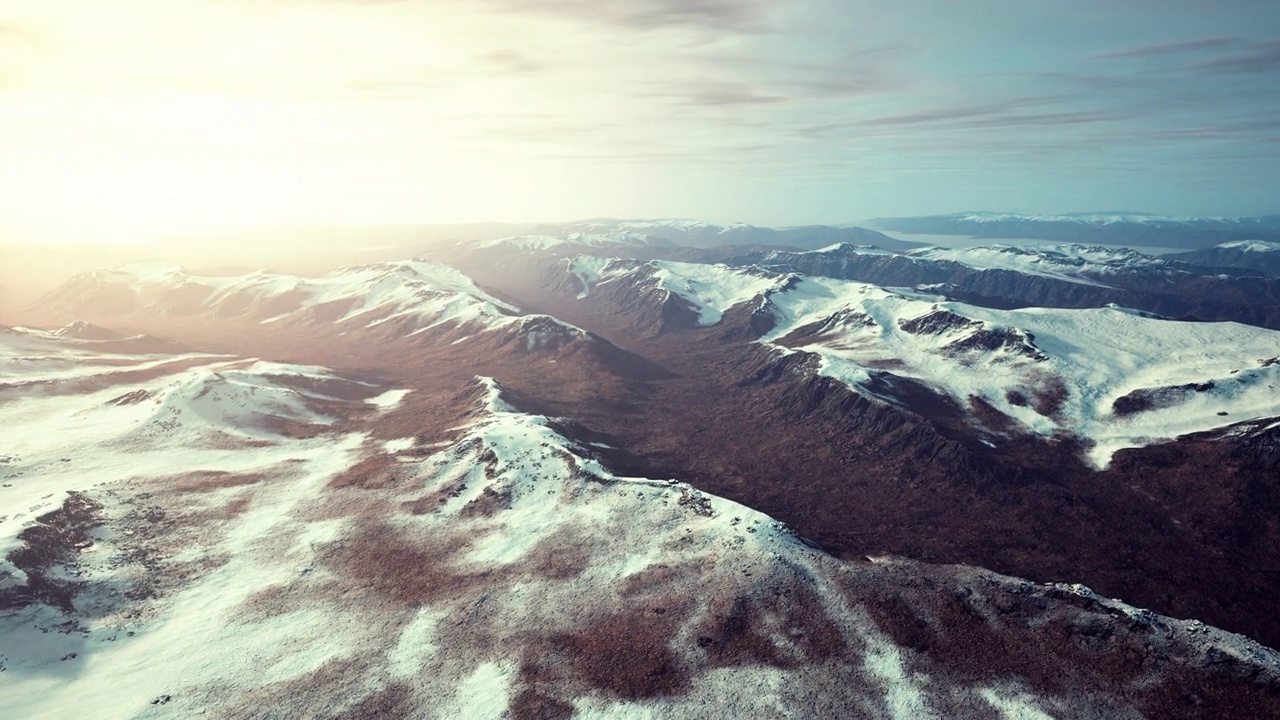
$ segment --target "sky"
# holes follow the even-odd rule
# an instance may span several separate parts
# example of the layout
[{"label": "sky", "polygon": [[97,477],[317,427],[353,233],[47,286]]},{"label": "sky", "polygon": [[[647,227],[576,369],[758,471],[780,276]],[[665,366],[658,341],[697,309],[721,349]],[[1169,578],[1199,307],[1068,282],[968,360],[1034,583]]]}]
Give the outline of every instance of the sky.
[{"label": "sky", "polygon": [[114,241],[229,228],[283,224],[373,225],[486,221],[557,221],[596,217],[682,217],[772,225],[852,222],[863,218],[983,210],[1031,213],[1127,210],[1186,216],[1280,213],[1280,4],[1272,0],[1058,0],[200,0],[4,0],[0,5],[0,239]]}]

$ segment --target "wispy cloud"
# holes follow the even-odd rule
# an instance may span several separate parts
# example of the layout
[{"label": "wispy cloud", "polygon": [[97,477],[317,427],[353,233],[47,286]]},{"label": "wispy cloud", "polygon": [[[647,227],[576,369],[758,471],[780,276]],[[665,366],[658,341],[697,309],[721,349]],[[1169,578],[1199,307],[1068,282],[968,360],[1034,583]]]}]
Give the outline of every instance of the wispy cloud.
[{"label": "wispy cloud", "polygon": [[1065,96],[1040,96],[1012,98],[983,104],[940,107],[918,112],[883,116],[860,120],[851,125],[863,127],[896,127],[942,123],[951,123],[957,121],[971,121],[979,118],[1014,117],[1013,113],[1031,107],[1038,107],[1062,101]]},{"label": "wispy cloud", "polygon": [[1092,93],[1107,93],[1115,91],[1126,92],[1141,88],[1150,84],[1150,79],[1131,75],[1124,75],[1059,71],[1043,71],[1028,73],[1004,73],[993,76],[1024,81],[1038,85],[1049,83],[1070,88],[1076,91],[1086,91]]},{"label": "wispy cloud", "polygon": [[[5,104],[0,133],[0,201],[49,207],[42,217],[60,218],[61,179],[51,176],[41,193],[27,179],[54,157],[69,169],[96,152],[105,178],[131,163],[142,169],[239,154],[284,177],[325,178],[343,195],[441,197],[441,212],[487,215],[498,204],[508,213],[661,212],[660,199],[687,195],[692,212],[732,217],[735,202],[838,208],[869,191],[916,212],[922,176],[944,195],[998,178],[1001,194],[1075,185],[1080,198],[1101,191],[1095,169],[1147,173],[1144,183],[1188,189],[1227,166],[1252,182],[1214,185],[1219,196],[1263,197],[1280,131],[1280,12],[1277,0],[1227,0],[1216,10],[1197,0],[1079,0],[1078,4],[988,0],[980,17],[948,0],[339,0],[188,0],[158,5],[148,0],[0,0],[0,86]],[[709,184],[673,194],[671,178],[684,172]],[[305,209],[309,189],[265,204]],[[14,39],[25,30],[47,34],[45,48]],[[23,81],[9,93],[5,74]],[[83,187],[98,187],[87,170]],[[794,193],[798,181],[815,192]]]},{"label": "wispy cloud", "polygon": [[678,26],[692,26],[718,30],[759,31],[768,27],[770,17],[778,6],[783,3],[767,0],[485,0],[490,3],[505,10],[519,13],[551,15],[640,29],[647,29]]},{"label": "wispy cloud", "polygon": [[[778,104],[787,101],[786,97],[752,85],[727,83],[692,83],[671,94],[677,99],[677,104],[704,107],[736,107]],[[668,95],[666,92],[659,95]]]},{"label": "wispy cloud", "polygon": [[481,64],[488,69],[511,75],[530,75],[538,73],[545,69],[545,65],[541,62],[526,54],[511,50],[506,50],[483,55],[478,58]]},{"label": "wispy cloud", "polygon": [[1232,54],[1212,60],[1187,66],[1186,70],[1205,74],[1218,75],[1271,73],[1280,72],[1280,39],[1255,44],[1246,51]]},{"label": "wispy cloud", "polygon": [[[422,0],[428,2],[462,4],[487,7],[520,16],[553,16],[636,29],[649,29],[680,26],[691,26],[711,29],[754,32],[767,29],[770,18],[780,6],[788,4],[794,0],[471,0],[467,3],[458,3],[454,0]],[[373,6],[410,3],[415,0],[321,0],[327,3]]]},{"label": "wispy cloud", "polygon": [[1219,36],[1169,42],[1128,48],[1092,55],[1093,59],[1132,59],[1156,57],[1219,50],[1241,46],[1247,39],[1241,36]]}]

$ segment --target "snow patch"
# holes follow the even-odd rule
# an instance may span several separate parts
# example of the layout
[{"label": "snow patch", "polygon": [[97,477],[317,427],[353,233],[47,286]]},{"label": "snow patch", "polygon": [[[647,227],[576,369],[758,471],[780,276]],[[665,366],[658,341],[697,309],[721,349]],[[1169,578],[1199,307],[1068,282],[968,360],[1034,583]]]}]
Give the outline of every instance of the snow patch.
[{"label": "snow patch", "polygon": [[386,441],[383,445],[384,451],[391,454],[395,454],[407,451],[413,448],[416,442],[415,438],[410,437],[408,438],[402,438]]},{"label": "snow patch", "polygon": [[1039,708],[1034,698],[1025,694],[1011,694],[1003,693],[991,688],[986,688],[979,691],[979,695],[1000,714],[1002,720],[1055,720],[1055,718]]},{"label": "snow patch", "polygon": [[659,261],[649,263],[657,269],[654,275],[661,287],[679,296],[691,304],[698,312],[700,325],[714,325],[720,321],[724,312],[733,307],[776,289],[785,284],[788,277],[762,271],[733,271],[724,265],[712,265]]},{"label": "snow patch", "polygon": [[397,389],[387,391],[373,398],[366,400],[366,402],[385,412],[393,410],[400,406],[404,399],[412,391],[405,389]]},{"label": "snow patch", "polygon": [[907,670],[900,649],[882,638],[868,637],[864,659],[865,666],[869,673],[881,683],[885,692],[885,708],[889,717],[895,720],[918,720],[937,717],[929,707],[927,698],[921,687],[926,680]]},{"label": "snow patch", "polygon": [[512,686],[517,675],[517,668],[490,662],[482,664],[462,683],[441,717],[464,717],[475,720],[499,720],[508,717],[507,709]]},{"label": "snow patch", "polygon": [[446,614],[429,608],[420,611],[401,633],[397,643],[388,656],[389,671],[392,677],[399,680],[410,680],[420,674],[439,649],[436,643],[437,627]]}]

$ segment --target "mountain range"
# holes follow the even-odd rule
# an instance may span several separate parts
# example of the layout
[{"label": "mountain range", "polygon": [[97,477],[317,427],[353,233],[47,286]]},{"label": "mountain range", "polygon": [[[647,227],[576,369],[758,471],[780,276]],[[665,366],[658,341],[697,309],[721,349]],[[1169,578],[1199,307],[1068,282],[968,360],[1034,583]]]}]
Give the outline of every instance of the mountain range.
[{"label": "mountain range", "polygon": [[911,234],[956,235],[990,239],[1009,239],[1170,248],[1197,249],[1217,244],[1253,240],[1280,241],[1280,214],[1249,218],[1182,218],[1130,212],[1084,213],[1042,216],[984,212],[965,212],[947,215],[898,218],[882,218],[868,221],[873,228]]},{"label": "mountain range", "polygon": [[1280,283],[1262,238],[1169,256],[1083,243],[934,248],[855,228],[772,229],[682,221],[594,221],[432,245],[415,257],[346,266],[318,275],[192,272],[173,265],[134,264],[77,275],[22,312],[24,323],[0,330],[0,570],[0,680],[16,717],[64,717],[92,698],[100,717],[731,717],[1266,718],[1280,713],[1280,635],[1274,623],[1280,572]]}]

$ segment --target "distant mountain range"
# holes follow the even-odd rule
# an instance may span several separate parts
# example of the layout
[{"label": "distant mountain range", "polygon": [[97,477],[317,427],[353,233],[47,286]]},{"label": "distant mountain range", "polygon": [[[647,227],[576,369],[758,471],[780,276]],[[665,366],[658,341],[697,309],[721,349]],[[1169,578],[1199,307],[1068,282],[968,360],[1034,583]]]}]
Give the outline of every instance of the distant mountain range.
[{"label": "distant mountain range", "polygon": [[1247,240],[1228,242],[1204,249],[1165,256],[1171,260],[1181,261],[1196,266],[1214,268],[1226,268],[1251,271],[1274,277],[1280,277],[1280,241]]},{"label": "distant mountain range", "polygon": [[1129,246],[1197,249],[1228,242],[1251,240],[1280,241],[1280,215],[1246,218],[1178,218],[1138,213],[1086,213],[1051,216],[1039,216],[998,213],[972,212],[933,216],[892,218],[880,218],[869,221],[871,227],[900,233],[934,235],[953,235],[979,238],[1028,240]]}]

